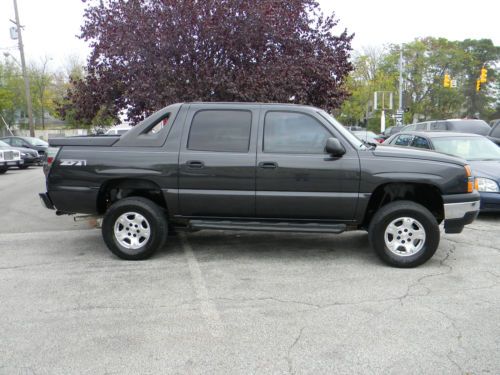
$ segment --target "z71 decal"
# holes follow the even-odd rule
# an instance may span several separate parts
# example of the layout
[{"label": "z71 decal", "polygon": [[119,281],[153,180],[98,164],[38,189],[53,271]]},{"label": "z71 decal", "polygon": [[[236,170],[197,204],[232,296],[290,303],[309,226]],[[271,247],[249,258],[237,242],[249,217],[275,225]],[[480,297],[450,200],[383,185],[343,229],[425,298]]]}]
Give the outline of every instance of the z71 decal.
[{"label": "z71 decal", "polygon": [[65,159],[61,159],[60,164],[60,166],[86,166],[86,160],[81,160]]}]

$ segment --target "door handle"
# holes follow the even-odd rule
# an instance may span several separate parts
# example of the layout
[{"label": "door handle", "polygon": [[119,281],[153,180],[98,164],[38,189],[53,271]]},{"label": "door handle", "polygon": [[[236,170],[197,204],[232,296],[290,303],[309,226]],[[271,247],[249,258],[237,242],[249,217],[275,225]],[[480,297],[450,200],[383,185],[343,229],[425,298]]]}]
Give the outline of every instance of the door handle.
[{"label": "door handle", "polygon": [[261,162],[257,165],[261,168],[268,169],[274,169],[278,167],[278,163],[274,162]]},{"label": "door handle", "polygon": [[186,164],[188,167],[189,168],[197,168],[199,169],[204,167],[204,163],[202,161],[192,160],[191,161],[187,161]]}]

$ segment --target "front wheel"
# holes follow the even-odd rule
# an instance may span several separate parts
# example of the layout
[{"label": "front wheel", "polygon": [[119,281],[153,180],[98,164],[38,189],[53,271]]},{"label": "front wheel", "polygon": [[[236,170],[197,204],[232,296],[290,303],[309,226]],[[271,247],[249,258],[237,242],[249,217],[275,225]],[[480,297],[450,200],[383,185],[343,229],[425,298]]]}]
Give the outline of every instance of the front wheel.
[{"label": "front wheel", "polygon": [[7,172],[8,168],[4,167],[6,168],[0,168],[0,174],[3,174]]},{"label": "front wheel", "polygon": [[436,251],[439,244],[440,236],[439,226],[436,219],[428,209],[421,205],[411,201],[398,201],[387,204],[378,210],[375,214],[371,221],[369,228],[369,238],[373,248],[377,254],[383,261],[392,266],[403,268],[414,267],[424,263],[433,256]]},{"label": "front wheel", "polygon": [[111,206],[106,213],[103,219],[102,226],[102,236],[107,246],[114,254],[123,259],[130,260],[140,260],[148,258],[154,254],[165,242],[168,232],[168,226],[165,213],[158,205],[148,199],[140,197],[130,197],[118,201]]},{"label": "front wheel", "polygon": [[26,169],[30,166],[28,165],[19,165],[18,168],[22,170]]}]

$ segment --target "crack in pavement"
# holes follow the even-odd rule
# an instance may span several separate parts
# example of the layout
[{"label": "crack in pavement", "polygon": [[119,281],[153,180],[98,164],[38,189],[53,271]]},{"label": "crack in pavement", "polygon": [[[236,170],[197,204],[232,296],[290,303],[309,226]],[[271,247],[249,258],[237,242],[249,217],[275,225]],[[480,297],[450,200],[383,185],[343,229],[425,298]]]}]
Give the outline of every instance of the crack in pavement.
[{"label": "crack in pavement", "polygon": [[455,251],[455,245],[451,244],[450,248],[447,252],[445,256],[440,262],[440,267],[448,267],[447,271],[437,273],[429,274],[422,276],[416,280],[413,284],[408,285],[406,292],[403,296],[399,297],[399,301],[401,305],[403,305],[403,301],[407,298],[411,296],[416,296],[411,294],[410,293],[411,289],[417,287],[415,286],[420,286],[424,287],[427,291],[427,293],[423,295],[418,296],[426,296],[430,294],[431,290],[427,287],[421,284],[423,280],[430,278],[439,276],[446,275],[452,272],[453,268],[451,265],[445,263],[453,252]]},{"label": "crack in pavement", "polygon": [[286,358],[288,365],[288,373],[291,374],[295,374],[295,371],[293,371],[293,364],[291,356],[292,352],[292,351],[297,344],[301,338],[304,330],[306,328],[305,326],[301,328],[299,333],[292,344],[290,345],[288,349]]},{"label": "crack in pavement", "polygon": [[[458,328],[456,320],[443,311],[427,306],[428,309],[442,315],[450,322],[450,326],[456,331],[456,339],[459,347],[463,350],[465,350],[462,340],[463,335],[461,330]],[[449,361],[456,366],[460,373],[466,373],[460,364],[451,357],[455,352],[451,347],[446,356]]]}]

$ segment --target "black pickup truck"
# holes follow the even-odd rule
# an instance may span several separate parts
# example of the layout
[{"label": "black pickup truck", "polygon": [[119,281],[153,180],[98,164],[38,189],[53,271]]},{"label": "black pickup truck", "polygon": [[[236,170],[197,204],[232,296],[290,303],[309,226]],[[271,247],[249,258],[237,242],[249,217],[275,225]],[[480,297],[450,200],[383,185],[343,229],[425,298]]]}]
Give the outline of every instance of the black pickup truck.
[{"label": "black pickup truck", "polygon": [[371,244],[382,260],[396,267],[412,267],[423,263],[435,254],[440,238],[439,224],[443,222],[445,233],[458,233],[476,218],[479,208],[479,195],[473,188],[473,177],[470,169],[463,160],[434,152],[392,148],[364,143],[355,137],[326,112],[315,107],[280,104],[239,103],[184,103],[171,105],[155,113],[120,137],[108,136],[52,139],[45,168],[47,192],[40,194],[44,205],[60,214],[78,213],[103,216],[102,235],[109,249],[119,257],[131,260],[148,258],[166,242],[169,231],[211,229],[327,233],[340,233],[347,230],[368,229]]}]

